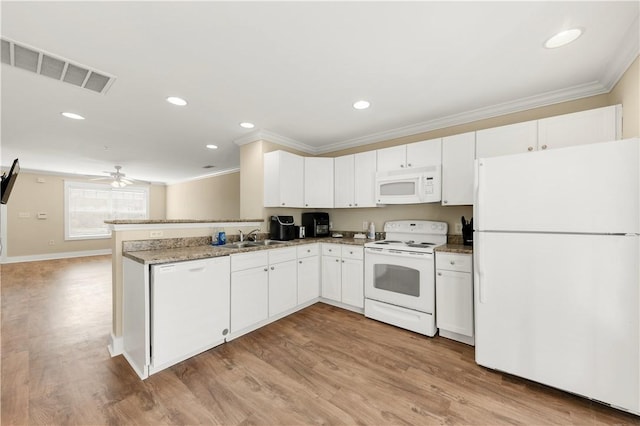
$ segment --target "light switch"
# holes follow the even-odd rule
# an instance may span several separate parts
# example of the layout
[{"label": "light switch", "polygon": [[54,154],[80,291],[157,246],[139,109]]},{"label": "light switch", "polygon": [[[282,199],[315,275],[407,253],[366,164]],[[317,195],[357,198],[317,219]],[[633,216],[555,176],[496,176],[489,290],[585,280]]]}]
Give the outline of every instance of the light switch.
[{"label": "light switch", "polygon": [[19,212],[18,215],[19,218],[29,218],[30,216],[30,212]]},{"label": "light switch", "polygon": [[37,219],[42,220],[44,220],[48,218],[46,212],[38,212],[37,215]]},{"label": "light switch", "polygon": [[44,183],[46,182],[44,178],[40,177],[39,177],[36,179],[37,183]]}]

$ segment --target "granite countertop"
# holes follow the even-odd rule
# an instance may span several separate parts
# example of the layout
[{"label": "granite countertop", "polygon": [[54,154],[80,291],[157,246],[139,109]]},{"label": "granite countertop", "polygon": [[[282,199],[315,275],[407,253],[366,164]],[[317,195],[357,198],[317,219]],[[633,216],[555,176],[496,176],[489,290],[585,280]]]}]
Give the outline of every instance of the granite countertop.
[{"label": "granite countertop", "polygon": [[195,223],[230,223],[253,222],[264,222],[264,219],[209,219],[205,220],[193,219],[171,219],[169,220],[111,220],[105,221],[106,224],[119,225],[144,224],[172,224]]},{"label": "granite countertop", "polygon": [[444,244],[446,245],[439,246],[434,249],[435,252],[458,253],[459,254],[473,254],[473,246],[458,244]]},{"label": "granite countertop", "polygon": [[317,243],[331,243],[364,246],[365,243],[371,241],[366,239],[342,238],[315,238],[299,239],[288,241],[284,241],[280,244],[264,246],[260,246],[237,248],[226,248],[222,246],[202,245],[186,247],[170,248],[136,251],[124,251],[122,256],[146,265],[168,263],[182,261],[195,260],[263,250]]}]

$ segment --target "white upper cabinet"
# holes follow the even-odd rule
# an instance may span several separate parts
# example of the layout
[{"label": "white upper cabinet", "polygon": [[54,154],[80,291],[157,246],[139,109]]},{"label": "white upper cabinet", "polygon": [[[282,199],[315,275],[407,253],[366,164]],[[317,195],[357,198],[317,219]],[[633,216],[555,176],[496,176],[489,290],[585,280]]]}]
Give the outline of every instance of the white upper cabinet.
[{"label": "white upper cabinet", "polygon": [[436,165],[441,165],[441,155],[442,139],[438,137],[437,139],[427,140],[406,145],[406,149],[407,167],[420,167]]},{"label": "white upper cabinet", "polygon": [[377,150],[377,171],[397,170],[404,168],[428,166],[441,164],[441,148],[442,140],[440,138],[431,140],[417,142],[405,145],[396,146]]},{"label": "white upper cabinet", "polygon": [[300,156],[284,151],[275,151],[264,154],[264,207],[303,207],[304,158]]},{"label": "white upper cabinet", "polygon": [[542,119],[477,131],[476,142],[476,158],[483,158],[527,152],[609,141],[619,139],[621,134],[621,104],[612,106],[600,108]]},{"label": "white upper cabinet", "polygon": [[621,138],[622,118],[622,105],[617,105],[605,107],[542,119],[538,121],[538,143],[539,149],[551,149],[575,145],[581,145],[614,140]]},{"label": "white upper cabinet", "polygon": [[354,181],[354,207],[376,207],[375,196],[375,176],[377,164],[375,150],[366,152],[355,154],[354,159],[355,174]]},{"label": "white upper cabinet", "polygon": [[334,158],[312,157],[304,157],[304,207],[315,208],[330,208],[334,207]]},{"label": "white upper cabinet", "polygon": [[347,155],[334,158],[334,206],[337,208],[353,207],[354,201],[354,191],[355,169],[354,155]]},{"label": "white upper cabinet", "polygon": [[483,158],[520,153],[537,150],[538,128],[537,120],[482,130],[476,132],[476,158]]},{"label": "white upper cabinet", "polygon": [[377,171],[395,170],[406,167],[406,145],[401,145],[388,148],[379,149],[376,151],[377,155]]},{"label": "white upper cabinet", "polygon": [[475,147],[475,131],[463,134],[446,137],[442,139],[442,205],[446,206],[453,205],[473,205],[473,199],[474,171]]},{"label": "white upper cabinet", "polygon": [[334,159],[335,193],[335,208],[363,207],[375,207],[375,184],[376,162],[376,150],[366,152],[338,157]]}]

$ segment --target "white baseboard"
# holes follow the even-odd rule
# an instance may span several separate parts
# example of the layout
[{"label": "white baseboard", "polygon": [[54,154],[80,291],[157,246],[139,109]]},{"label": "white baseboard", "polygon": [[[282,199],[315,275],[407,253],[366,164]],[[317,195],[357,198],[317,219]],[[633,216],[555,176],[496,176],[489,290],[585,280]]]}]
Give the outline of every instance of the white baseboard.
[{"label": "white baseboard", "polygon": [[111,332],[109,339],[108,350],[111,356],[114,357],[123,354],[123,336],[115,336]]},{"label": "white baseboard", "polygon": [[68,258],[84,257],[113,254],[111,249],[102,249],[100,250],[92,250],[68,252],[53,253],[23,256],[12,256],[6,257],[2,260],[2,264],[16,263],[38,261],[61,259]]}]

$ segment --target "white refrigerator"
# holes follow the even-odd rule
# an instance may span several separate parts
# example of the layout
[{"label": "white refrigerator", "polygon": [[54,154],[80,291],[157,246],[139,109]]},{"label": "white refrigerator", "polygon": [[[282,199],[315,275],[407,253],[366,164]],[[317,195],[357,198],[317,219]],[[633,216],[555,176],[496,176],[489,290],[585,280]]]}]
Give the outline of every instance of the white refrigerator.
[{"label": "white refrigerator", "polygon": [[624,140],[476,160],[474,223],[475,356],[478,364],[591,398],[631,412],[640,413],[640,139]]}]

